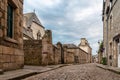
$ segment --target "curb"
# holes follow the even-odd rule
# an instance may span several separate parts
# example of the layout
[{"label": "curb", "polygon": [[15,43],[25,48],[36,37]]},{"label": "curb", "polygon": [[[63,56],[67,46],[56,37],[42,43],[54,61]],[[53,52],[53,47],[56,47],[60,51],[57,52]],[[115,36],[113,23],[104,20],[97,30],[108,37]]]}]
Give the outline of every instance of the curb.
[{"label": "curb", "polygon": [[120,71],[113,69],[112,69],[108,67],[103,66],[105,65],[99,66],[101,65],[96,65],[96,66],[105,70],[107,70],[115,73],[120,74]]},{"label": "curb", "polygon": [[66,66],[70,66],[68,65],[62,65],[58,66],[58,67],[47,70],[39,72],[32,72],[28,74],[23,75],[16,77],[8,79],[9,80],[21,80],[26,78],[32,76],[43,73],[50,71],[55,70],[62,67]]}]

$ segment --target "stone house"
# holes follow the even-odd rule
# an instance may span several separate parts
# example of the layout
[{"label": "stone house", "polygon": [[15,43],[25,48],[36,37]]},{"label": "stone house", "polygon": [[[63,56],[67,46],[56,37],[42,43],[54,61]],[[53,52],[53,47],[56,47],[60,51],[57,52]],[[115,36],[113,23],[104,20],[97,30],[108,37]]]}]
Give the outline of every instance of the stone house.
[{"label": "stone house", "polygon": [[4,70],[2,71],[12,70],[16,69],[23,68],[24,64],[24,60],[23,45],[22,32],[23,24],[22,20],[23,22],[23,0],[0,0],[0,69]]},{"label": "stone house", "polygon": [[63,44],[64,54],[64,63],[68,64],[71,63],[79,63],[80,64],[87,63],[87,59],[88,53],[76,46],[77,45],[71,44]]},{"label": "stone house", "polygon": [[94,63],[98,63],[98,53],[97,55],[93,55],[92,58],[92,62]]},{"label": "stone house", "polygon": [[[43,37],[45,33],[45,29],[43,25],[42,25],[40,21],[34,12],[30,12],[32,13],[28,13],[24,14],[24,20],[23,24],[24,28],[23,27],[24,37],[22,38],[26,39],[29,38],[29,37],[33,39],[38,40],[42,39],[42,37]],[[27,37],[27,35],[28,35],[28,36]]]},{"label": "stone house", "polygon": [[[24,14],[24,22],[23,27],[24,25],[23,32],[24,45],[25,57],[25,64],[38,65],[45,65],[52,64],[54,63],[53,58],[53,49],[52,38],[52,34],[51,30],[45,30],[45,29],[38,18],[34,12],[32,13],[28,13]],[[31,61],[30,59],[31,57]]]},{"label": "stone house", "polygon": [[92,49],[89,44],[87,40],[85,39],[87,38],[81,38],[81,41],[79,45],[78,45],[80,49],[81,49],[88,53],[87,60],[88,58],[87,62],[90,63],[92,62]]},{"label": "stone house", "polygon": [[79,56],[80,60],[79,58],[79,63],[82,64],[88,63],[88,53],[80,48],[79,49]]},{"label": "stone house", "polygon": [[120,9],[119,11],[120,6],[119,3],[120,5],[120,0],[104,0],[103,3],[103,14],[102,18],[103,24],[103,34],[104,48],[105,48],[103,57],[106,57],[107,59],[107,63],[109,66],[120,67],[120,22],[119,24],[120,18]]},{"label": "stone house", "polygon": [[80,49],[75,45],[73,44],[63,44],[64,52],[65,58],[64,56],[65,62],[66,63],[79,63],[79,51],[76,51]]}]

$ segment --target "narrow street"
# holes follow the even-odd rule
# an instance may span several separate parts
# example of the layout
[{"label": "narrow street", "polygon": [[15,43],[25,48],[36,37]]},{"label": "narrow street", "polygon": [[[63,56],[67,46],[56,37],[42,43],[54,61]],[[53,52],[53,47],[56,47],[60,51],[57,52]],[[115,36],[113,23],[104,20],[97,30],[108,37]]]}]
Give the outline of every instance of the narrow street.
[{"label": "narrow street", "polygon": [[32,76],[28,78],[24,79],[25,80],[120,80],[120,75],[107,70],[102,69],[95,66],[97,65],[94,64],[84,64],[80,65],[73,65],[64,67],[51,71],[47,72]]}]

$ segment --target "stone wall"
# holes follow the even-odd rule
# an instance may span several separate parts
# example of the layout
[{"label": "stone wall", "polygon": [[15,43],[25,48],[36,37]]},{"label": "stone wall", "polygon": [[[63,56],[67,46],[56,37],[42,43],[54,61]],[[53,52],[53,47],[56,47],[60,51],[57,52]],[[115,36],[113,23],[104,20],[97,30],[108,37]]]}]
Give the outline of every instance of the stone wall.
[{"label": "stone wall", "polygon": [[63,48],[62,43],[58,42],[57,44],[58,52],[59,58],[58,56],[59,60],[59,64],[64,64],[65,62],[66,53],[65,52]]},{"label": "stone wall", "polygon": [[81,43],[80,41],[79,48],[80,48],[86,52],[88,53],[87,58],[88,58],[87,61],[89,63],[93,62],[92,61],[92,49],[89,44],[86,38],[81,38]]},{"label": "stone wall", "polygon": [[42,57],[42,41],[40,40],[24,40],[24,53],[25,65],[41,65]]},{"label": "stone wall", "polygon": [[[6,71],[7,70],[11,70],[21,68],[24,66],[24,59],[23,46],[22,33],[22,29],[23,21],[22,23],[23,15],[23,0],[0,0],[0,68]],[[7,9],[8,3],[12,5],[14,8],[14,14],[15,12],[13,19],[14,17],[13,21],[14,19],[13,23],[14,21],[13,25],[14,25],[13,29],[14,27],[12,37],[13,38],[7,37],[7,12],[8,12]]]},{"label": "stone wall", "polygon": [[59,58],[60,56],[58,52],[58,48],[57,47],[53,45],[53,52],[54,64],[59,64]]},{"label": "stone wall", "polygon": [[66,59],[66,64],[71,64],[75,63],[74,60],[74,53],[72,52],[67,52],[66,57],[65,61]]},{"label": "stone wall", "polygon": [[79,62],[80,64],[84,64],[88,62],[87,61],[88,57],[87,59],[88,53],[81,49],[79,49],[79,55],[80,53],[79,58],[80,56]]},{"label": "stone wall", "polygon": [[3,70],[7,71],[5,70],[11,70],[21,68],[24,66],[24,57],[23,50],[13,48],[4,46],[0,46],[0,60],[1,66],[0,66]]},{"label": "stone wall", "polygon": [[46,30],[45,33],[44,37],[43,35],[42,44],[42,65],[46,65],[51,64],[49,65],[54,64],[54,60],[53,55],[54,55],[53,53],[53,49],[52,38],[52,34],[51,30]]}]

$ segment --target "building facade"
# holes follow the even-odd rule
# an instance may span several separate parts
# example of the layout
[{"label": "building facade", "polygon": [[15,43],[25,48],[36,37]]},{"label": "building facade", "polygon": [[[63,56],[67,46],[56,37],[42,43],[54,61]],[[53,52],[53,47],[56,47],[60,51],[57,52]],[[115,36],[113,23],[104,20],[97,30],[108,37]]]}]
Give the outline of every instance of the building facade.
[{"label": "building facade", "polygon": [[9,70],[18,69],[23,67],[24,65],[24,60],[23,45],[23,41],[22,37],[23,37],[22,31],[23,25],[23,0],[0,0],[0,69],[5,70],[3,71]]},{"label": "building facade", "polygon": [[119,0],[104,0],[103,3],[103,14],[102,18],[103,22],[103,32],[104,36],[103,34],[104,48],[105,48],[104,53],[104,57],[108,58],[107,59],[107,63],[109,66],[120,67],[120,26],[119,28],[120,24],[119,22],[120,20],[120,9],[119,11],[120,5],[119,6],[120,2]]},{"label": "building facade", "polygon": [[79,45],[78,45],[80,49],[81,49],[88,53],[87,59],[88,58],[87,62],[90,63],[92,62],[92,49],[89,44],[87,40],[85,39],[87,38],[81,38],[81,41]]},{"label": "building facade", "polygon": [[28,13],[24,14],[23,24],[24,28],[23,27],[23,32],[24,36],[23,34],[24,38],[23,36],[24,41],[26,38],[27,40],[30,39],[39,40],[43,38],[41,37],[43,37],[45,33],[45,29],[44,26],[43,26],[35,13],[36,12],[30,12],[32,13]]},{"label": "building facade", "polygon": [[54,64],[54,52],[53,50],[54,48],[56,53],[56,50],[53,45],[52,42],[52,31],[50,30],[45,30],[45,29],[38,18],[34,12],[30,13],[28,13],[24,14],[24,20],[23,27],[24,25],[23,32],[24,45],[25,59],[25,64],[36,65],[43,65]]},{"label": "building facade", "polygon": [[87,55],[88,57],[88,53],[83,50],[77,46],[73,44],[64,44],[62,45],[63,47],[63,52],[64,58],[63,56],[64,60],[63,58],[65,64],[71,64],[69,63],[76,64],[81,64],[88,63],[87,60],[88,60]]}]

